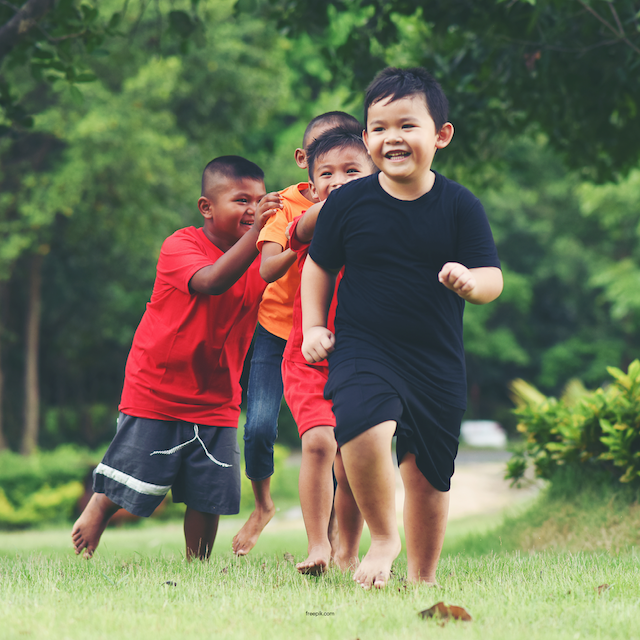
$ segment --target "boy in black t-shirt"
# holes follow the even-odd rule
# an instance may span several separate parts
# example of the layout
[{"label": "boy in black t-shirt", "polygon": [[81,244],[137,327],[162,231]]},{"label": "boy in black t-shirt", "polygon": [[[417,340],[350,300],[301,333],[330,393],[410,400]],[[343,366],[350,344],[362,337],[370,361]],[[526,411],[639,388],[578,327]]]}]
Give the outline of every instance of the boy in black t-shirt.
[{"label": "boy in black t-shirt", "polygon": [[[397,456],[405,491],[404,519],[409,580],[436,584],[436,571],[446,528],[450,483],[466,399],[466,380],[462,334],[463,303],[485,304],[495,299],[502,291],[502,273],[489,225],[481,203],[467,190],[430,169],[436,151],[450,144],[454,128],[447,120],[448,103],[439,85],[424,69],[387,69],[381,72],[368,88],[365,103],[365,144],[380,173],[346,184],[330,195],[321,212],[302,276],[303,354],[310,363],[329,357],[329,377],[324,395],[333,401],[337,437],[349,483],[371,532],[371,546],[353,578],[365,588],[385,586],[401,546],[395,515],[395,470],[389,454],[392,437],[397,434]],[[335,336],[325,326],[336,271],[346,267],[338,292]]]}]

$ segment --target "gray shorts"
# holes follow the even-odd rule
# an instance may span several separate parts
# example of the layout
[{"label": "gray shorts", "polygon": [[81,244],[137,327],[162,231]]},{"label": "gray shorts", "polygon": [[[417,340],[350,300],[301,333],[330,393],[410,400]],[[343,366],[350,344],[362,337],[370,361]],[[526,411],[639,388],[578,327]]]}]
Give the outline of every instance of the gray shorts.
[{"label": "gray shorts", "polygon": [[163,421],[133,417],[120,413],[116,434],[102,461],[95,470],[93,488],[95,492],[104,494],[115,503],[135,515],[149,517],[171,488],[174,502],[183,502],[189,507],[199,512],[222,515],[230,515],[239,513],[240,495],[240,458],[236,428],[203,426],[179,421]]}]

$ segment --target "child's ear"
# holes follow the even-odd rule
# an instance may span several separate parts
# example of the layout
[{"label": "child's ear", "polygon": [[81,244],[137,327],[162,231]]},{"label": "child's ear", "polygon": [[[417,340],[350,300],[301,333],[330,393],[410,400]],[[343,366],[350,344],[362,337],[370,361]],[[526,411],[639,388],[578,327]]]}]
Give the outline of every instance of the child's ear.
[{"label": "child's ear", "polygon": [[204,217],[209,219],[213,217],[213,211],[214,207],[212,201],[208,198],[202,195],[198,200],[198,208],[201,213]]},{"label": "child's ear", "polygon": [[311,178],[309,178],[309,189],[314,199],[315,200],[319,202],[320,200],[318,194],[318,192],[314,184],[311,180]]},{"label": "child's ear", "polygon": [[368,154],[369,154],[370,157],[370,152],[368,142],[367,130],[365,128],[362,133],[362,138]]},{"label": "child's ear", "polygon": [[454,134],[454,129],[452,123],[446,122],[442,127],[438,133],[436,144],[436,148],[439,149],[445,148],[451,141]]},{"label": "child's ear", "polygon": [[302,169],[307,169],[308,167],[307,161],[306,154],[305,150],[301,148],[297,148],[294,155],[297,165]]}]

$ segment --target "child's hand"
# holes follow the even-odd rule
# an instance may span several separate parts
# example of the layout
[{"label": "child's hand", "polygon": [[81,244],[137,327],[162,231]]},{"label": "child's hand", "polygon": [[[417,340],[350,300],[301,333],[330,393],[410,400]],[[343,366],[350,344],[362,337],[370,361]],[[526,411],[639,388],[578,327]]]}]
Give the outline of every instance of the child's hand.
[{"label": "child's hand", "polygon": [[294,224],[295,221],[290,221],[292,222],[289,222],[286,228],[285,233],[286,238],[290,241],[291,239],[291,229]]},{"label": "child's hand", "polygon": [[316,363],[326,359],[329,354],[335,350],[335,335],[325,327],[321,326],[313,326],[305,332],[301,350],[304,357],[309,363]]},{"label": "child's hand", "polygon": [[280,194],[276,192],[272,192],[265,195],[260,201],[256,209],[253,226],[259,232],[264,226],[269,218],[275,214],[283,206]]},{"label": "child's hand", "polygon": [[465,300],[473,293],[477,285],[476,279],[469,269],[460,263],[452,262],[448,262],[442,268],[438,276],[439,281],[450,290],[456,293]]}]

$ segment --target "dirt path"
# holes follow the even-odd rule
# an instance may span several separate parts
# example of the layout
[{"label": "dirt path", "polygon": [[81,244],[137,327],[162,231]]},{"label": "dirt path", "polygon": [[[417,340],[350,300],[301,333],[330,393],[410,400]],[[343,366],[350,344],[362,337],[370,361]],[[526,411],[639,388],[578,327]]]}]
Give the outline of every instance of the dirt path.
[{"label": "dirt path", "polygon": [[[511,488],[508,481],[504,480],[506,461],[512,456],[508,452],[497,450],[462,450],[456,459],[456,470],[452,479],[451,498],[449,514],[449,521],[476,515],[485,515],[499,512],[522,501],[533,497],[539,489],[535,486],[519,489]],[[304,528],[300,508],[296,507],[276,516],[268,526],[269,530],[288,528]],[[396,476],[396,505],[399,525],[402,523],[402,508],[404,500],[404,490],[398,470]],[[299,459],[293,455],[288,464],[299,464]]]},{"label": "dirt path", "polygon": [[[464,450],[459,453],[456,463],[456,470],[452,480],[449,521],[475,515],[484,515],[499,512],[517,503],[532,497],[537,493],[538,487],[533,486],[521,489],[511,488],[509,482],[504,479],[506,462],[511,456],[508,452],[496,450]],[[398,473],[397,480],[396,503],[399,518],[401,519],[404,490]]]}]

